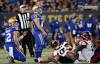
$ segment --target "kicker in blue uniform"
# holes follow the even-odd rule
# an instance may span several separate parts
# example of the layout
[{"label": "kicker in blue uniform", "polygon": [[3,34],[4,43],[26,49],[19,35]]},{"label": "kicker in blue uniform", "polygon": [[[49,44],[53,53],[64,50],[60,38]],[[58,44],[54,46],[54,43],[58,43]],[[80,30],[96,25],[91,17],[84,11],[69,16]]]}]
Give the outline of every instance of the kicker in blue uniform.
[{"label": "kicker in blue uniform", "polygon": [[42,15],[38,12],[34,10],[38,9],[38,6],[34,7],[36,6],[33,7],[34,14],[32,15],[32,19],[34,26],[34,30],[33,34],[35,38],[35,44],[36,42],[35,47],[35,57],[34,61],[39,62],[41,59],[42,52],[43,50],[44,40],[44,36],[46,36],[48,34],[44,31],[43,26],[43,22]]}]

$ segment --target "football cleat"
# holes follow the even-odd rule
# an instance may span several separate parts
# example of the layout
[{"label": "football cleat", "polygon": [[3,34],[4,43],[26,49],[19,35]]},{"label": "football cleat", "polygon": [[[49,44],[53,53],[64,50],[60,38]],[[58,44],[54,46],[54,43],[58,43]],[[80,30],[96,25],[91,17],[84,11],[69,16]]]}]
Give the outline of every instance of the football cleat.
[{"label": "football cleat", "polygon": [[38,59],[34,59],[35,62],[38,63]]}]

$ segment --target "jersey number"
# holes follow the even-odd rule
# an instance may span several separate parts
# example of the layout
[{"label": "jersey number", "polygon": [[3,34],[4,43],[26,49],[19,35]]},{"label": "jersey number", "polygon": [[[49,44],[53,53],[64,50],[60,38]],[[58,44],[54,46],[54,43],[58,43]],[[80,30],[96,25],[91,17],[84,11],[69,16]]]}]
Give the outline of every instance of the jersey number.
[{"label": "jersey number", "polygon": [[63,47],[60,51],[60,53],[61,55],[65,53],[65,51]]},{"label": "jersey number", "polygon": [[7,34],[6,42],[11,42],[11,35],[12,34],[8,33]]}]

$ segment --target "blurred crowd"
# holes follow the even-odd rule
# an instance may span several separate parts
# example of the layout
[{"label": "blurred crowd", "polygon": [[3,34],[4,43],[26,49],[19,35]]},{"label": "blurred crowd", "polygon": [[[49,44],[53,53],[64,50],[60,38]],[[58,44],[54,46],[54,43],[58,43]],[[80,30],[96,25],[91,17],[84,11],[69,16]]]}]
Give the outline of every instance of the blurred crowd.
[{"label": "blurred crowd", "polygon": [[75,10],[79,10],[78,6],[81,5],[85,6],[85,5],[89,6],[88,5],[98,6],[99,4],[97,0],[45,0],[44,3],[44,10],[49,12],[52,11],[62,11]]},{"label": "blurred crowd", "polygon": [[[75,10],[81,10],[77,7],[80,5],[85,6],[89,6],[87,5],[92,6],[99,6],[100,8],[100,5],[99,0],[43,0],[43,11],[46,12],[55,12],[62,11]],[[19,10],[19,8],[17,8],[21,5],[19,4],[24,4],[28,5],[28,8],[31,9],[34,4],[34,0],[0,0],[0,12],[18,12]]]},{"label": "blurred crowd", "polygon": [[28,8],[29,8],[34,5],[34,1],[32,0],[0,0],[0,12],[19,12],[19,6],[22,4],[29,5]]}]

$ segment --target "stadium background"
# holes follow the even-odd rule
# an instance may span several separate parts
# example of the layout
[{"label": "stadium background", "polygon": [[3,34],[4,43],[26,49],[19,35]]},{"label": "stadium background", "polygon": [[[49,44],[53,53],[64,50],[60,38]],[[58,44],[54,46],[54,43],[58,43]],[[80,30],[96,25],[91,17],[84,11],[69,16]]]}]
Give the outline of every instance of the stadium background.
[{"label": "stadium background", "polygon": [[[50,33],[51,32],[50,27],[50,22],[52,22],[54,17],[54,19],[60,18],[59,19],[61,20],[61,24],[63,22],[69,21],[65,18],[68,18],[65,16],[68,16],[73,13],[80,14],[82,14],[84,19],[83,20],[87,19],[88,15],[92,13],[94,17],[96,17],[98,19],[97,17],[100,15],[100,11],[98,10],[99,11],[91,10],[85,10],[87,11],[83,10],[85,11],[71,11],[59,12],[61,11],[57,12],[43,12],[43,16],[44,24],[45,27],[43,28],[47,29],[48,32],[48,29]],[[7,21],[7,19],[13,16],[16,16],[17,14],[18,13],[14,13],[8,12],[10,13],[2,13],[4,12],[0,13],[0,22],[1,20],[0,25],[1,27],[4,26],[4,21]],[[31,14],[32,14],[32,13],[31,12]]]},{"label": "stadium background", "polygon": [[[100,15],[100,10],[99,10],[99,7],[98,10],[95,9],[95,10],[92,10],[92,8],[86,9],[85,10],[81,10],[76,7],[74,8],[74,7],[70,7],[76,5],[77,2],[74,2],[75,1],[80,1],[78,2],[79,4],[78,5],[80,5],[81,2],[84,1],[84,0],[81,1],[79,0],[69,0],[69,3],[71,3],[70,6],[66,9],[63,8],[63,10],[62,10],[62,7],[59,8],[59,6],[62,6],[59,3],[58,8],[53,9],[51,5],[52,5],[52,3],[50,4],[50,2],[49,2],[50,0],[47,0],[48,1],[47,3],[49,2],[49,6],[51,6],[51,8],[50,7],[47,7],[47,5],[45,5],[45,7],[44,6],[43,17],[44,17],[44,25],[46,26],[44,27],[48,32],[51,32],[50,27],[48,22],[52,22],[52,18],[57,18],[58,17],[61,18],[62,21],[64,22],[66,20],[66,15],[68,15],[73,13],[82,13],[84,17],[84,19],[87,18],[87,17],[89,13],[93,13],[93,14],[96,17]],[[2,3],[2,4],[0,4],[0,33],[4,32],[2,30],[4,30],[5,27],[4,27],[4,21],[7,21],[7,20],[9,17],[15,16],[17,13],[18,12],[18,6],[20,5],[17,3],[18,1],[17,0],[9,0],[9,2],[8,3],[3,3],[3,2],[1,2],[1,1],[5,1],[5,0],[0,0],[0,3]],[[6,54],[5,54],[4,49],[0,49],[0,62],[6,63],[8,61],[6,60]],[[50,48],[48,53],[48,49],[45,50],[45,52],[43,52],[43,56],[44,56],[44,58],[46,59],[47,56],[44,55],[49,55],[51,51],[51,49]],[[97,2],[95,4],[92,3],[92,5],[91,6],[99,6],[100,5],[99,0]],[[28,57],[30,55],[27,55],[28,62],[33,62],[33,59]],[[60,2],[60,1],[64,1],[64,0],[56,0]],[[88,6],[90,6],[90,4],[89,3],[91,3],[91,2],[88,3]],[[7,10],[7,7],[9,8],[12,8],[8,10]],[[88,0],[88,1],[92,1],[92,0]],[[84,4],[81,4],[82,5],[84,6]],[[23,1],[23,0],[20,0],[20,1]],[[97,2],[99,3],[98,5]],[[29,0],[30,2],[31,0]],[[26,3],[28,3],[28,1]],[[53,1],[53,0],[50,1]],[[25,4],[25,2],[24,3]],[[18,4],[16,5],[16,4]],[[22,3],[22,2],[21,2]],[[67,3],[66,3],[67,4]],[[31,4],[30,4],[31,5]],[[96,4],[96,5],[95,5]],[[7,6],[8,5],[8,6]],[[56,7],[56,6],[55,6]],[[14,9],[13,9],[14,8]]]}]

